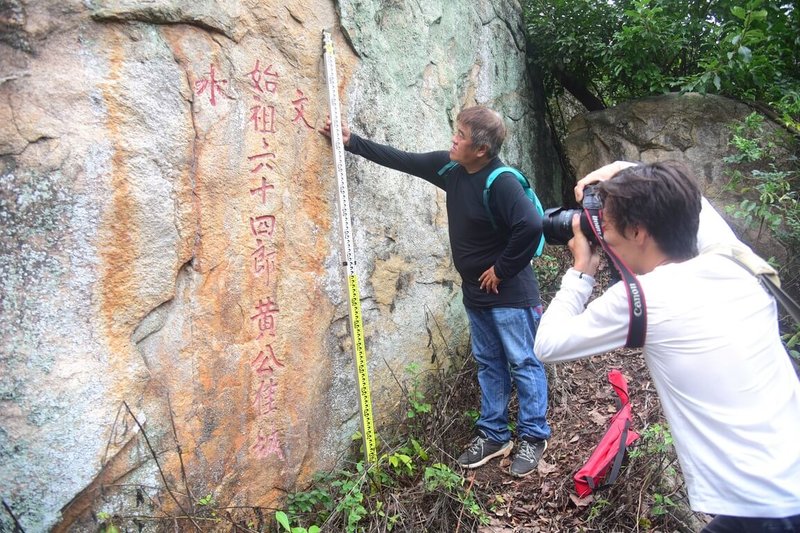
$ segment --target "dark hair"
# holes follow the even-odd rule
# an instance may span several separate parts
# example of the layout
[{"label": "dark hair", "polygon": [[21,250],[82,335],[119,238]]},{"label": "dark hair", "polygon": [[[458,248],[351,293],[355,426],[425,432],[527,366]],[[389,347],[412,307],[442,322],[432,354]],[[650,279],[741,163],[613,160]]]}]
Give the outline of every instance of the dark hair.
[{"label": "dark hair", "polygon": [[701,193],[695,179],[682,163],[669,161],[635,166],[621,170],[610,179],[600,184],[600,197],[603,202],[603,208],[613,220],[617,231],[623,234],[628,227],[644,227],[666,255],[675,260],[688,259],[697,255],[697,235],[701,205]]},{"label": "dark hair", "polygon": [[463,109],[457,116],[456,121],[470,128],[471,134],[471,142],[476,147],[483,146],[487,146],[487,154],[489,158],[493,158],[498,155],[506,136],[506,128],[502,117],[496,112],[484,106],[474,106]]}]

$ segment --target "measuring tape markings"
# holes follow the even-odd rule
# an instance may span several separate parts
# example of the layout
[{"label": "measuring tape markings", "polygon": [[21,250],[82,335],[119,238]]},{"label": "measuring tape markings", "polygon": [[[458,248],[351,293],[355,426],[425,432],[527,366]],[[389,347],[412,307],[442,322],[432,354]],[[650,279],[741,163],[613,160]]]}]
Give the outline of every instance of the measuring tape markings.
[{"label": "measuring tape markings", "polygon": [[345,258],[344,265],[347,270],[347,275],[351,329],[353,340],[353,348],[356,361],[356,375],[358,383],[363,436],[367,463],[377,463],[377,450],[368,373],[359,289],[355,266],[355,259],[344,157],[344,148],[341,127],[341,119],[333,43],[330,34],[323,30],[323,36],[326,77],[330,105],[331,137],[338,186],[340,218]]},{"label": "measuring tape markings", "polygon": [[359,291],[357,277],[354,275],[349,277],[348,283],[349,287],[351,307],[353,314],[353,335],[357,366],[357,375],[359,382],[360,401],[362,408],[362,420],[367,441],[368,461],[373,464],[377,458],[373,454],[371,458],[368,450],[376,451],[374,423],[371,410],[371,396],[368,375],[365,341],[363,330]]}]

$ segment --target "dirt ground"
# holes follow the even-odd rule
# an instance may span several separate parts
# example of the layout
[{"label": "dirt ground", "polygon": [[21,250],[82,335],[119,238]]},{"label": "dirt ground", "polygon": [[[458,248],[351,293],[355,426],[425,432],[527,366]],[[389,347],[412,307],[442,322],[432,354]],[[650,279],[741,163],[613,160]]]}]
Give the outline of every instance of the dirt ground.
[{"label": "dirt ground", "polygon": [[507,472],[511,459],[496,459],[482,467],[465,473],[470,487],[490,512],[490,523],[476,528],[479,533],[596,531],[601,532],[689,532],[699,530],[708,518],[688,510],[678,466],[671,446],[661,444],[658,440],[641,438],[629,447],[629,453],[641,445],[640,456],[635,460],[627,459],[619,478],[611,487],[583,499],[577,498],[572,476],[586,461],[608,427],[610,418],[617,410],[614,393],[606,377],[611,369],[620,369],[628,384],[633,416],[632,430],[644,435],[649,429],[665,427],[657,395],[639,351],[621,350],[579,361],[547,366],[551,400],[548,418],[553,434],[536,472],[523,479],[512,478]]}]

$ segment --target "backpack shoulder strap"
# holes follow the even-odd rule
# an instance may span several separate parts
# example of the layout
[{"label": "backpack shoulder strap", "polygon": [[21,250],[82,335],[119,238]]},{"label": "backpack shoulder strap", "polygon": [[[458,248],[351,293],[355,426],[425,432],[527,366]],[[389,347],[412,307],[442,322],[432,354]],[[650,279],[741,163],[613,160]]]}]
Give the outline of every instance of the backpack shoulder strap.
[{"label": "backpack shoulder strap", "polygon": [[707,248],[703,253],[709,253],[721,255],[735,262],[755,276],[762,276],[770,277],[775,284],[780,286],[780,282],[777,271],[759,256],[747,248],[731,244],[716,244]]},{"label": "backpack shoulder strap", "polygon": [[750,250],[741,246],[722,244],[717,244],[708,248],[704,253],[711,253],[720,255],[727,258],[742,267],[756,277],[762,285],[793,318],[797,324],[800,324],[800,305],[782,288],[777,271],[759,256]]},{"label": "backpack shoulder strap", "polygon": [[[490,189],[497,177],[504,173],[510,173],[517,179],[526,195],[534,205],[540,216],[543,216],[544,212],[542,205],[540,201],[531,187],[526,177],[518,170],[512,167],[505,166],[495,169],[487,178],[483,193],[483,203],[493,228],[496,230],[497,226],[489,205]],[[536,251],[535,256],[541,255],[545,242],[544,234],[542,235]]]},{"label": "backpack shoulder strap", "polygon": [[442,167],[437,173],[437,175],[442,176],[443,176],[449,173],[454,167],[458,166],[458,163],[454,161],[450,161]]}]

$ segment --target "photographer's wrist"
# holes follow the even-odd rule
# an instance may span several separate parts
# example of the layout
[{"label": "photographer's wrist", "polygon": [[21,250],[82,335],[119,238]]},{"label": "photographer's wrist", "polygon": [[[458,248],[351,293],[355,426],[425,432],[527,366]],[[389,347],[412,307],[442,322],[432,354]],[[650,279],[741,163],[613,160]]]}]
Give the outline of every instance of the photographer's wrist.
[{"label": "photographer's wrist", "polygon": [[584,274],[585,275],[594,276],[596,273],[598,265],[591,253],[587,254],[582,254],[578,253],[574,255],[572,268]]},{"label": "photographer's wrist", "polygon": [[568,273],[580,279],[585,280],[590,284],[594,285],[595,281],[594,274],[589,268],[584,269],[574,266],[568,270]]}]

